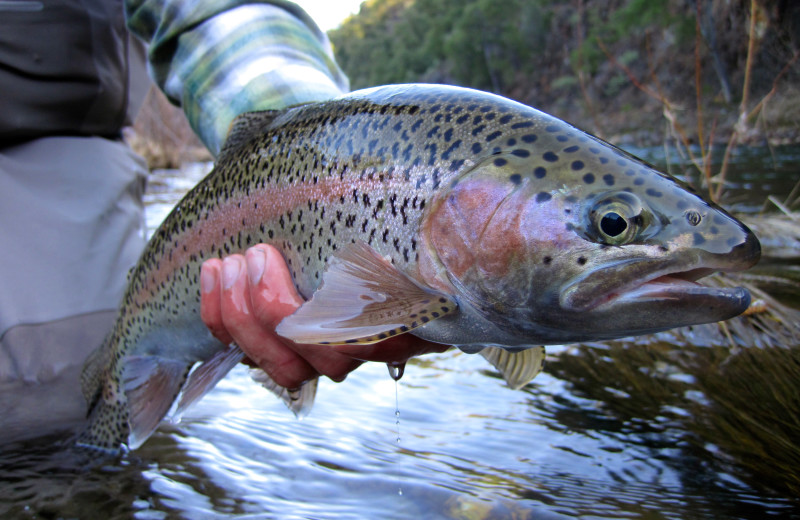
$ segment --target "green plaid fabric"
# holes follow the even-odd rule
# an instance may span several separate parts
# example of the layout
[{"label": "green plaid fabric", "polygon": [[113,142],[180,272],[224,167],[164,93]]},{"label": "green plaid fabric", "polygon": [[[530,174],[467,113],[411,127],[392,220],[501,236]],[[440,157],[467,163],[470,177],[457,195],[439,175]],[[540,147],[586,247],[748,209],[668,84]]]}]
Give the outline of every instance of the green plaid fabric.
[{"label": "green plaid fabric", "polygon": [[254,110],[277,109],[300,103],[329,99],[348,91],[348,80],[334,60],[329,41],[307,14],[294,3],[281,1],[257,2],[241,0],[126,0],[127,23],[131,31],[149,43],[149,61],[153,78],[172,101],[182,106],[193,128],[213,154],[218,154],[233,119],[239,114]]}]

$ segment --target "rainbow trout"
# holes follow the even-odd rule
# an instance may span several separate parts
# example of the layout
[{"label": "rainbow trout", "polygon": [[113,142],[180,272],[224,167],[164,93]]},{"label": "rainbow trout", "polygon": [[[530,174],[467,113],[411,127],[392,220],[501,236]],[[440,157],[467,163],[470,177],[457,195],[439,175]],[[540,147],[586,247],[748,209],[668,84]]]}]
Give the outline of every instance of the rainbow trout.
[{"label": "rainbow trout", "polygon": [[131,274],[117,322],[104,343],[87,362],[83,376],[84,393],[90,404],[91,423],[79,442],[104,448],[135,447],[148,437],[177,400],[181,409],[215,384],[242,356],[240,349],[216,341],[200,319],[199,265],[206,259],[236,253],[263,241],[282,250],[297,288],[308,302],[280,324],[276,332],[297,342],[323,344],[374,342],[403,332],[472,352],[483,350],[495,365],[524,385],[542,366],[541,345],[616,338],[732,318],[747,309],[750,295],[743,289],[708,288],[695,281],[712,272],[748,269],[760,258],[760,243],[744,225],[679,182],[626,153],[551,116],[505,98],[461,88],[427,85],[397,85],[358,91],[330,101],[238,117],[212,172],[183,198],[158,229]]}]

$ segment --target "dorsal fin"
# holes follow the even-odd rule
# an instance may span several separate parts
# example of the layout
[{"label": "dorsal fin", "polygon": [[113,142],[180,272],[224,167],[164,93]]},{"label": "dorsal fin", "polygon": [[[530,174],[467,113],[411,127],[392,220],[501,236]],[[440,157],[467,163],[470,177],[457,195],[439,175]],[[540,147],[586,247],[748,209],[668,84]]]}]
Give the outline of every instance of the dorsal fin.
[{"label": "dorsal fin", "polygon": [[262,134],[283,110],[264,110],[266,111],[247,112],[236,117],[231,124],[228,134],[215,162],[220,163],[225,161],[228,155],[236,153],[256,136]]},{"label": "dorsal fin", "polygon": [[283,319],[276,329],[277,334],[299,343],[324,344],[373,343],[392,336],[410,331],[456,310],[457,305],[449,296],[422,285],[401,271],[364,242],[355,242],[347,245],[331,259],[320,286],[310,299],[293,314]]}]

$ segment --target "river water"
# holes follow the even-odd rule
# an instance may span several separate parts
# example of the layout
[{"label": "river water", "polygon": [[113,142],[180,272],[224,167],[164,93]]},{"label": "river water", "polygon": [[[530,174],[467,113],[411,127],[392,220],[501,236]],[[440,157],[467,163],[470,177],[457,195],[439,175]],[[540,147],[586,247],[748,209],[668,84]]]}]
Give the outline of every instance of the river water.
[{"label": "river water", "polygon": [[[246,366],[238,367],[177,424],[164,423],[139,450],[97,466],[72,455],[54,437],[0,449],[0,518],[135,518],[139,519],[294,518],[434,518],[477,519],[635,518],[648,519],[737,518],[800,518],[800,503],[776,466],[759,473],[757,465],[698,425],[711,423],[717,407],[706,378],[675,359],[706,358],[721,351],[706,340],[691,344],[665,333],[654,338],[574,347],[550,348],[546,370],[522,390],[511,391],[482,358],[453,351],[412,360],[398,384],[390,377],[385,365],[368,363],[339,384],[322,380],[313,412],[299,421],[275,398],[250,379]],[[758,211],[764,198],[762,191],[787,195],[799,178],[800,149],[741,153],[731,176],[731,203],[740,210]],[[155,172],[148,194],[148,224],[153,228],[183,193],[203,175],[203,166],[180,171]],[[730,393],[762,380],[756,376],[743,385],[730,381]],[[658,163],[659,150],[635,150]],[[785,424],[799,419],[782,417],[783,409],[771,412]],[[768,179],[770,190],[756,176]],[[774,375],[763,371],[765,382]]]}]

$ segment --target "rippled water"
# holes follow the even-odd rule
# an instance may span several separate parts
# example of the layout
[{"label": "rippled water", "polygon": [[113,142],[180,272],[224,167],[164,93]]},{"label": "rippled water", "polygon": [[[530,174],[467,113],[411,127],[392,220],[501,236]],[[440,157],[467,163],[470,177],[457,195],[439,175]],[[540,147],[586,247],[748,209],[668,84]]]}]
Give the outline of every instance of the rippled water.
[{"label": "rippled water", "polygon": [[[711,439],[698,439],[690,426],[712,411],[692,376],[663,361],[654,362],[652,381],[667,392],[657,399],[659,388],[637,388],[591,378],[594,366],[619,364],[618,350],[596,345],[577,348],[551,348],[546,371],[520,392],[508,389],[481,357],[450,352],[411,361],[397,387],[383,364],[365,365],[339,384],[322,380],[313,412],[299,421],[279,402],[249,378],[246,367],[239,367],[176,424],[164,424],[141,449],[96,467],[50,438],[0,449],[0,518],[209,518],[532,518],[628,518],[659,519],[791,517],[798,512],[796,499],[780,487],[764,485]],[[203,171],[162,172],[152,181],[149,196],[149,224],[157,223],[185,189],[194,184]],[[672,348],[702,356],[703,347],[660,346],[667,360]],[[400,413],[400,443],[395,412],[396,394]]]}]

